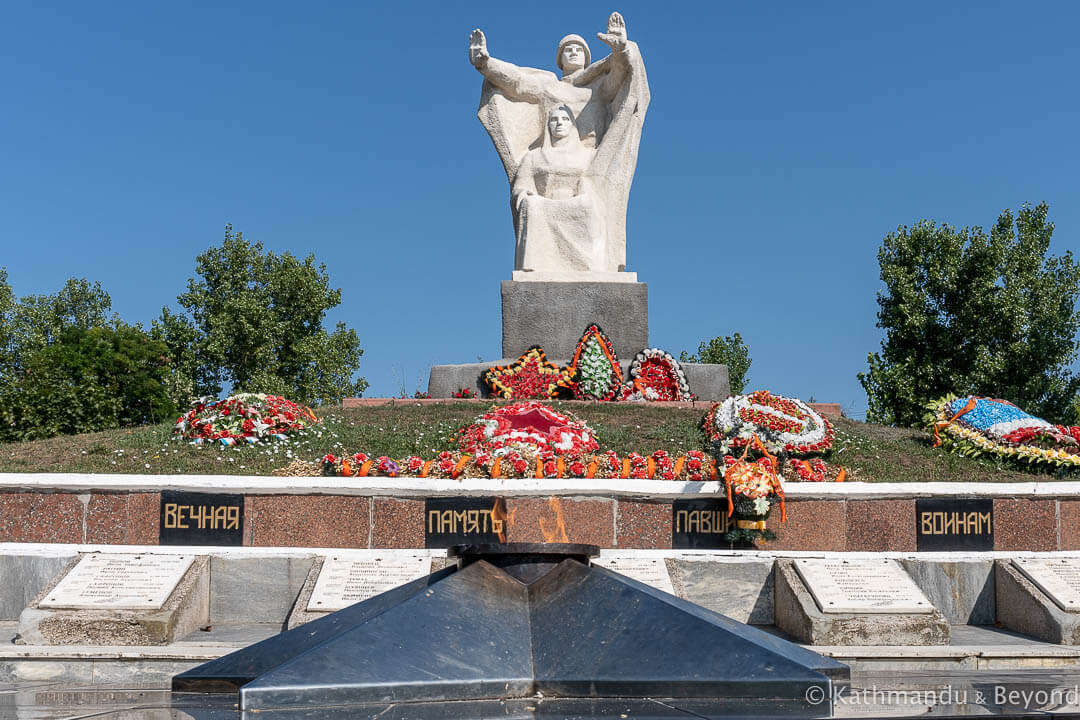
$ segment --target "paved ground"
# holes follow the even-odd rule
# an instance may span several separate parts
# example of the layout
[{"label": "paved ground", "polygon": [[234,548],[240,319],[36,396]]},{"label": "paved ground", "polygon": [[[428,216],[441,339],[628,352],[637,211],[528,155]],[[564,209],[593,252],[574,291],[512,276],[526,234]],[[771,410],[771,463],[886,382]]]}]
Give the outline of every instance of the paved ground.
[{"label": "paved ground", "polygon": [[[898,673],[855,673],[850,686],[834,690],[833,718],[978,717],[1019,717],[1076,716],[1080,711],[1080,674],[1025,670],[1008,672]],[[0,719],[65,720],[96,718],[103,720],[180,720],[234,720],[243,717],[235,708],[235,696],[173,695],[161,687],[141,686],[135,682],[103,685],[71,683],[28,683],[0,684]],[[732,711],[775,716],[768,708],[704,702],[641,700],[581,700],[532,698],[523,700],[417,704],[412,706],[323,709],[303,711],[261,711],[256,716],[265,720],[409,718],[413,720],[484,718],[590,718],[670,720],[722,716]]]},{"label": "paved ground", "polygon": [[[1080,649],[1053,645],[993,627],[953,626],[951,646],[917,647],[816,648],[853,666],[852,684],[833,690],[833,716],[842,718],[965,717],[1032,717],[1080,714]],[[182,720],[231,720],[240,718],[233,695],[205,696],[173,696],[167,691],[170,674],[270,636],[279,629],[270,625],[223,626],[195,633],[166,648],[48,648],[11,645],[15,623],[0,623],[0,720],[51,720],[91,718],[106,720]],[[683,707],[676,701],[562,701],[536,699],[506,702],[431,704],[389,710],[385,707],[297,713],[261,712],[257,716],[266,720],[292,720],[322,718],[489,718],[651,718],[655,720],[709,717],[732,705]],[[44,678],[65,664],[74,668],[61,679]],[[12,677],[17,665],[23,679]],[[88,675],[77,668],[94,667]]]}]

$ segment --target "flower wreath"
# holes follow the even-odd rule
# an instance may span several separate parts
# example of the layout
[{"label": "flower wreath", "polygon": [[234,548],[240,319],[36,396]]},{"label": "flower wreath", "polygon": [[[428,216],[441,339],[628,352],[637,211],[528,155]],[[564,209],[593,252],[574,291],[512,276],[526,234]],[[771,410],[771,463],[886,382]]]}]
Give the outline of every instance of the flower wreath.
[{"label": "flower wreath", "polygon": [[636,355],[630,367],[630,381],[624,386],[623,399],[628,400],[667,401],[692,400],[692,396],[681,365],[672,355],[658,348],[646,348]]},{"label": "flower wreath", "polygon": [[[528,447],[521,450],[506,448],[506,452],[491,452],[481,449],[474,455],[459,451],[442,451],[435,458],[426,460],[416,455],[396,460],[385,456],[373,457],[361,452],[348,456],[324,455],[321,461],[321,473],[328,476],[361,477],[409,475],[422,478],[433,477],[456,479],[461,477],[502,479],[509,478],[581,478],[677,480],[694,482],[724,480],[716,464],[701,451],[692,450],[674,459],[661,449],[647,456],[632,452],[623,457],[612,451],[599,454],[584,454],[579,457],[558,455],[545,448]],[[736,511],[741,500],[736,496]]]},{"label": "flower wreath", "polygon": [[212,397],[200,398],[191,410],[179,417],[173,430],[174,434],[197,443],[217,441],[225,445],[235,445],[239,440],[253,444],[266,439],[285,439],[289,435],[321,421],[309,408],[279,396],[250,393],[240,393],[219,401]]},{"label": "flower wreath", "polygon": [[[758,436],[754,434],[745,445],[742,455],[738,458],[727,456],[722,459],[726,467],[723,474],[728,504],[728,517],[735,517],[734,527],[724,537],[734,543],[752,543],[759,538],[772,539],[776,536],[767,526],[767,519],[774,505],[779,504],[781,512],[780,522],[786,522],[785,497],[782,482],[777,470],[777,458],[772,455]],[[761,457],[752,461],[746,457],[751,449],[761,453]]]},{"label": "flower wreath", "polygon": [[571,364],[566,368],[567,375],[560,385],[573,391],[575,399],[609,401],[618,399],[622,384],[622,370],[611,342],[597,324],[591,324],[584,332],[576,347]]},{"label": "flower wreath", "polygon": [[461,452],[479,456],[485,452],[499,457],[510,452],[530,450],[575,457],[598,450],[599,446],[592,429],[585,423],[569,414],[561,413],[539,402],[524,402],[497,408],[477,418],[475,422],[458,430],[457,445]]},{"label": "flower wreath", "polygon": [[1080,467],[1080,428],[1057,425],[1031,415],[1008,401],[974,396],[947,396],[929,405],[932,412],[927,419],[935,437],[934,446],[944,445],[964,455],[973,456],[988,453],[1033,464],[1051,466]]},{"label": "flower wreath", "polygon": [[802,455],[823,452],[831,449],[835,432],[831,423],[801,400],[774,395],[766,391],[758,391],[748,395],[736,395],[712,406],[705,418],[704,426],[706,437],[716,445],[718,455],[728,454],[736,449],[746,447],[753,437],[758,436],[764,446],[772,453],[786,453],[790,455]]},{"label": "flower wreath", "polygon": [[554,397],[567,376],[569,371],[548,361],[541,346],[533,346],[520,356],[518,360],[508,366],[494,366],[484,372],[482,378],[491,390],[492,394],[498,397],[517,400]]}]

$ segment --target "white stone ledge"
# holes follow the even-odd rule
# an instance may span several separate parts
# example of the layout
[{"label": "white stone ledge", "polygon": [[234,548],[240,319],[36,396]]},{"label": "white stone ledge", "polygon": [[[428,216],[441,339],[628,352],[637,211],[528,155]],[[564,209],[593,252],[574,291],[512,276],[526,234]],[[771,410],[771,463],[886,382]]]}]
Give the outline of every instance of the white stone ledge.
[{"label": "white stone ledge", "polygon": [[[897,659],[922,660],[971,657],[976,658],[1032,659],[1045,658],[1080,658],[1080,647],[1045,644],[1041,643],[1036,645],[1003,644],[997,645],[896,646],[824,646],[802,645],[821,654],[838,659]],[[1072,669],[1072,665],[1061,668],[1064,672]]]},{"label": "white stone ledge", "polygon": [[164,646],[74,646],[16,645],[0,646],[0,661],[41,660],[112,660],[201,661],[213,660],[229,652],[245,647],[244,643],[225,644],[188,645],[180,643]]},{"label": "white stone ledge", "polygon": [[[687,561],[734,563],[785,558],[897,559],[913,559],[926,562],[965,562],[1020,558],[1080,558],[1080,551],[984,551],[980,552],[854,551],[738,550],[704,549],[700,550],[678,549],[633,549],[603,548],[600,552],[601,557],[646,558],[671,558]],[[0,542],[0,556],[67,557],[82,553],[193,554],[234,559],[253,558],[292,558],[346,554],[359,557],[382,557],[397,553],[412,556],[425,553],[437,558],[446,556],[446,550],[409,548],[387,549],[312,547],[193,546],[80,544]]]},{"label": "white stone ledge", "polygon": [[[511,496],[595,496],[632,499],[647,498],[665,499],[723,494],[723,485],[718,482],[693,482],[622,479],[542,479],[530,478],[500,479],[475,478],[458,480],[408,477],[313,477],[291,478],[261,476],[209,475],[79,474],[74,473],[0,473],[0,491],[129,492],[172,490],[256,495],[265,494],[343,495],[409,497],[506,495]],[[856,482],[834,483],[785,483],[786,497],[793,499],[895,499],[929,497],[1080,498],[1080,481],[992,483],[874,483]]]}]

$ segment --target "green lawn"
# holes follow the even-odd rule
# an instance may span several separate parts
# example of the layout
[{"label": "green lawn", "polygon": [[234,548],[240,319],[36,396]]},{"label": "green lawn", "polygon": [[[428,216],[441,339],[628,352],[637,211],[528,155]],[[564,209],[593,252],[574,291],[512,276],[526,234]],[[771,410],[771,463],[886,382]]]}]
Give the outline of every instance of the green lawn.
[{"label": "green lawn", "polygon": [[[353,409],[327,408],[319,411],[325,422],[303,436],[285,443],[227,448],[216,445],[196,446],[172,439],[172,424],[116,430],[16,444],[0,444],[0,472],[144,473],[149,474],[237,474],[268,475],[296,460],[316,461],[328,452],[339,455],[357,452],[400,458],[414,454],[429,458],[448,446],[456,430],[492,406],[486,401],[439,404],[418,404],[403,400],[393,405]],[[1060,479],[1066,475],[1030,473],[986,459],[968,459],[931,447],[927,432],[886,427],[842,419],[837,422],[837,443],[827,462],[847,468],[848,479],[875,482],[1009,482]],[[603,450],[612,449],[621,455],[633,451],[645,454],[662,449],[674,455],[705,447],[699,424],[709,404],[690,409],[634,404],[553,404],[573,413],[594,427]]]}]

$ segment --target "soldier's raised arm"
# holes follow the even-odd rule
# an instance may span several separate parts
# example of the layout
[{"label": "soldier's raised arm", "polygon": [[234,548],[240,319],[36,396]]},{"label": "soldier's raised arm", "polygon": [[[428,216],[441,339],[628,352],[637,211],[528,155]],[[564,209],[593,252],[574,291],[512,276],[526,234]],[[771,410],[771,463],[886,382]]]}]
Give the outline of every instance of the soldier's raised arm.
[{"label": "soldier's raised arm", "polygon": [[540,102],[545,93],[544,82],[545,76],[549,74],[553,80],[555,74],[531,69],[524,69],[505,61],[491,57],[487,50],[485,36],[479,28],[471,32],[469,40],[469,61],[489,81],[513,99],[531,102]]}]

